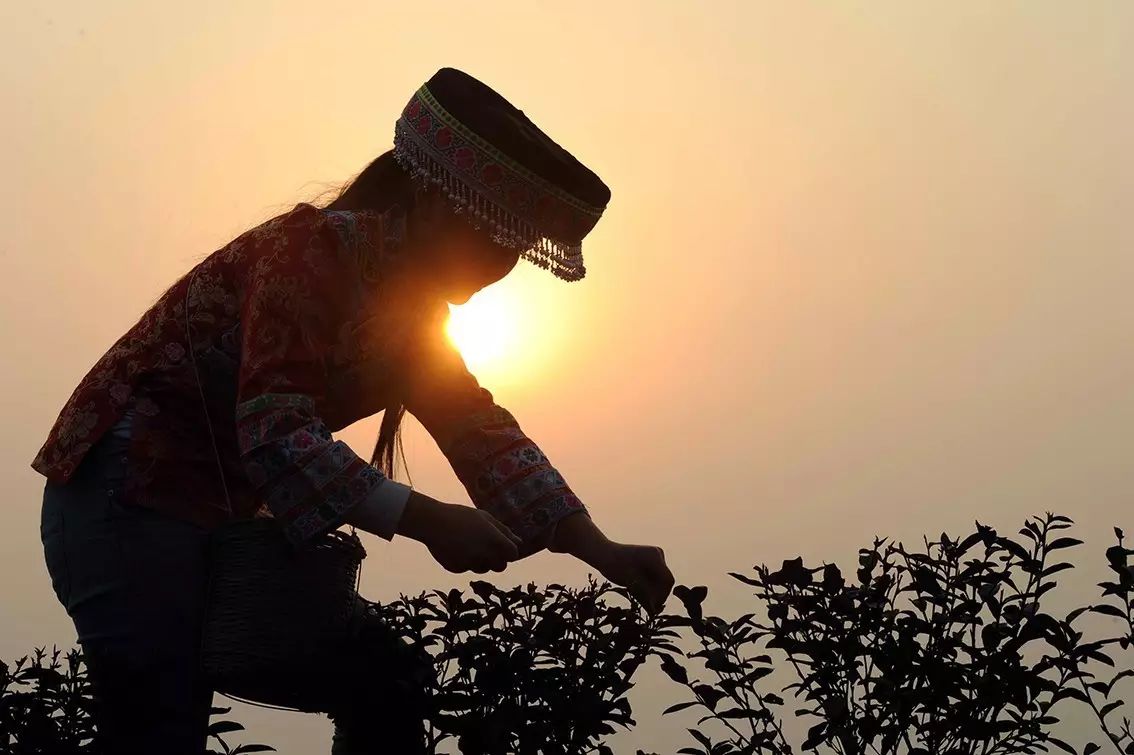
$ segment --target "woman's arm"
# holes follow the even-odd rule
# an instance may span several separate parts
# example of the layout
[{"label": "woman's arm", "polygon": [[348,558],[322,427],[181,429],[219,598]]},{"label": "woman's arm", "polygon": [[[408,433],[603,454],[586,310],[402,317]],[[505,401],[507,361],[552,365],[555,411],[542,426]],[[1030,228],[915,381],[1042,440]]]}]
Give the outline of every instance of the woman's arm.
[{"label": "woman's arm", "polygon": [[342,329],[357,317],[362,295],[361,280],[350,255],[343,253],[341,238],[322,216],[308,215],[280,225],[249,252],[249,263],[241,291],[242,350],[237,399],[238,446],[249,480],[293,542],[300,543],[346,522],[390,540],[396,532],[423,541],[441,564],[454,572],[500,570],[518,555],[516,538],[487,514],[430,499],[387,477],[340,441],[336,441],[315,409],[328,392],[327,360]]},{"label": "woman's arm", "polygon": [[609,580],[627,588],[642,604],[655,613],[661,610],[674,584],[674,578],[666,563],[662,549],[654,546],[623,544],[610,540],[586,514],[569,516],[559,521],[551,537],[549,550],[569,554],[588,564]]},{"label": "woman's arm", "polygon": [[601,562],[606,552],[614,543],[604,534],[587,513],[566,517],[558,522],[549,538],[548,551],[567,554],[597,568],[597,563]]},{"label": "woman's arm", "polygon": [[413,491],[398,525],[398,533],[425,544],[436,561],[451,572],[473,571],[479,573],[504,570],[508,562],[517,559],[521,540],[505,526],[486,512],[460,505],[444,503]]},{"label": "woman's arm", "polygon": [[399,392],[407,410],[415,416],[435,440],[477,508],[489,512],[522,539],[521,558],[547,548],[558,520],[586,514],[586,508],[539,447],[522,431],[512,414],[495,403],[492,396],[468,371],[459,353],[443,334],[447,311],[443,302],[416,323],[414,334],[399,364]]},{"label": "woman's arm", "polygon": [[[327,391],[326,355],[333,346],[341,324],[355,315],[362,284],[348,257],[342,253],[340,236],[316,209],[298,210],[259,234],[248,248],[240,289],[241,352],[235,416],[238,444],[244,468],[257,497],[266,503],[292,543],[300,543],[337,526],[358,506],[391,506],[397,503],[399,487],[333,436],[315,408]],[[391,510],[373,532],[392,538],[397,512]]]},{"label": "woman's arm", "polygon": [[407,407],[434,437],[477,507],[491,513],[521,537],[520,557],[548,548],[552,552],[566,553],[580,559],[617,584],[625,586],[650,610],[660,610],[674,582],[660,548],[619,543],[608,538],[535,443],[525,435],[511,414],[494,403],[491,393],[482,387],[468,371],[458,352],[443,336],[443,312],[437,312],[415,340],[403,389]]}]

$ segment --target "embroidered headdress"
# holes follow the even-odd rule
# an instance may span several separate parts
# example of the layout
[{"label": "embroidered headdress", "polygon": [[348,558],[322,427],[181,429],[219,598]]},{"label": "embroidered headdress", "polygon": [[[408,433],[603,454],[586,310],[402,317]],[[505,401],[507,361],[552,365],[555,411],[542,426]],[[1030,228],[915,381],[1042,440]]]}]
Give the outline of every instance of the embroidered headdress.
[{"label": "embroidered headdress", "polygon": [[458,69],[442,68],[414,93],[395,125],[394,156],[404,169],[439,186],[452,201],[455,211],[472,213],[479,225],[488,225],[494,241],[519,251],[522,257],[570,282],[585,277],[581,246],[583,238],[594,227],[610,199],[610,190],[595,174],[544,133],[519,110],[485,84]]}]

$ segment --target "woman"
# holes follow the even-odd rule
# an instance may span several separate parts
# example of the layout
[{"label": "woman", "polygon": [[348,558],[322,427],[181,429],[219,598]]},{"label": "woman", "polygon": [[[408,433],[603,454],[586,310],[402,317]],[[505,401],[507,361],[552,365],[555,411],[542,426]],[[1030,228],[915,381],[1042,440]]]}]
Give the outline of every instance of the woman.
[{"label": "woman", "polygon": [[[46,560],[56,594],[76,625],[99,701],[96,718],[105,752],[202,753],[212,691],[199,670],[208,531],[233,518],[271,515],[296,545],[347,522],[389,540],[396,534],[419,541],[450,572],[502,571],[507,563],[543,549],[574,555],[658,611],[674,582],[659,548],[611,542],[535,444],[476,381],[441,332],[447,308],[506,275],[523,256],[568,281],[583,277],[581,244],[610,199],[606,185],[496,92],[460,70],[442,69],[414,94],[395,125],[395,149],[376,159],[326,208],[304,203],[239,236],[178,280],[96,364],[69,400],[32,466],[47,477],[41,526]],[[392,677],[416,674],[410,663],[370,647],[353,678],[338,681],[342,701],[330,711],[336,723],[334,752],[412,752],[421,748],[422,723],[401,694],[390,694]],[[443,503],[392,479],[399,424],[405,410],[416,415],[444,452],[477,508]],[[330,434],[379,410],[385,412],[371,464]]]}]

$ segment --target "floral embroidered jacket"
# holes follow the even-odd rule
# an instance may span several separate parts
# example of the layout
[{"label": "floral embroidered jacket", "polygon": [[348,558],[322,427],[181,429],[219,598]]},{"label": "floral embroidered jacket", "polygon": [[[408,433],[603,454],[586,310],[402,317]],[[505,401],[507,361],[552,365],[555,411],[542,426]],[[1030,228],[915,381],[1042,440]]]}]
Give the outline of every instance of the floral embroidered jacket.
[{"label": "floral embroidered jacket", "polygon": [[[331,434],[398,401],[431,433],[475,503],[507,524],[525,541],[524,555],[544,548],[556,521],[585,508],[544,455],[469,372],[443,334],[445,302],[408,301],[382,274],[398,263],[405,218],[389,213],[328,211],[303,203],[239,236],[179,279],[93,367],[67,402],[32,466],[54,483],[68,480],[93,444],[131,409],[126,492],[135,502],[210,528],[233,517],[268,513],[279,520],[290,540],[298,544],[342,523],[348,511],[369,497],[387,478]],[[202,403],[206,404],[225,477],[220,475]]]}]

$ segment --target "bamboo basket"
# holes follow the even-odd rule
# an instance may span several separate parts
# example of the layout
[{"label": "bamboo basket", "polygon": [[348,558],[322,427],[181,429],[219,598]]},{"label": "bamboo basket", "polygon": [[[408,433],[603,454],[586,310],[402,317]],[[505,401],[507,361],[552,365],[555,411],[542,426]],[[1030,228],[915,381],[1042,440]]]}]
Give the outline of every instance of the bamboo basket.
[{"label": "bamboo basket", "polygon": [[202,662],[213,689],[230,696],[269,705],[312,712],[325,710],[330,692],[319,680],[331,676],[331,668],[343,661],[343,654],[357,630],[360,617],[358,586],[361,563],[366,554],[356,532],[331,531],[317,538],[313,543],[298,549],[287,541],[277,523],[268,517],[226,523],[211,535],[210,574],[202,642]]}]

